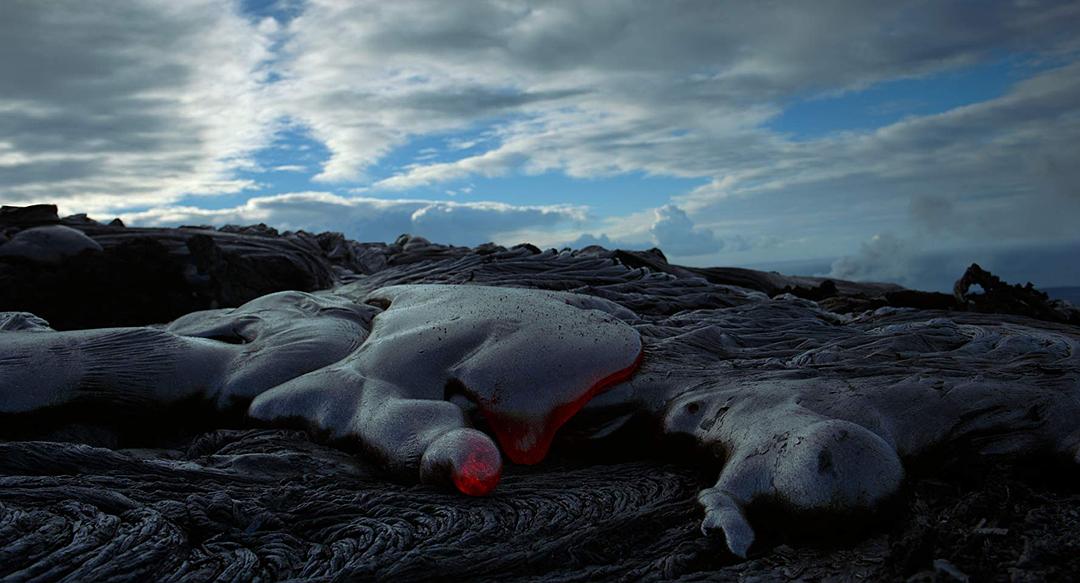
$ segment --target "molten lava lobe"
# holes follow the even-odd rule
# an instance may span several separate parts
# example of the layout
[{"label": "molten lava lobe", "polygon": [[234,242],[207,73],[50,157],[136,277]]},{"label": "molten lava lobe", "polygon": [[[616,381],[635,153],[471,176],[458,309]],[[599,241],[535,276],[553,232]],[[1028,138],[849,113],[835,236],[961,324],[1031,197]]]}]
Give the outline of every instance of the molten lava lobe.
[{"label": "molten lava lobe", "polygon": [[502,449],[514,464],[535,465],[545,458],[558,429],[577,413],[594,397],[611,387],[629,379],[640,366],[644,352],[639,352],[638,356],[630,366],[611,374],[592,385],[584,394],[570,402],[556,406],[540,421],[508,414],[500,414],[482,404],[481,408]]},{"label": "molten lava lobe", "polygon": [[426,450],[421,460],[420,475],[422,483],[443,484],[450,482],[462,493],[472,496],[486,496],[494,490],[501,478],[502,462],[498,448],[486,434],[471,428],[464,428],[450,431],[433,442]]},{"label": "molten lava lobe", "polygon": [[[375,319],[370,338],[347,364],[363,380],[365,396],[374,407],[390,410],[382,398],[446,399],[445,386],[477,405],[508,458],[517,464],[536,464],[545,457],[558,429],[599,393],[629,378],[640,364],[643,348],[640,333],[614,314],[626,314],[626,310],[597,298],[553,291],[475,286],[404,285],[379,289],[364,299],[387,307]],[[408,444],[408,434],[442,434],[430,423],[395,432]],[[390,458],[403,457],[404,449],[389,444],[380,450]],[[372,415],[361,429],[373,436],[376,417]],[[379,422],[401,425],[412,423],[390,415]]]},{"label": "molten lava lobe", "polygon": [[501,462],[498,458],[492,459],[491,456],[479,451],[470,451],[461,467],[452,470],[452,479],[454,484],[460,492],[472,496],[484,496],[489,494],[494,490],[501,478]]},{"label": "molten lava lobe", "polygon": [[468,495],[488,495],[499,481],[502,464],[501,453],[492,438],[470,427],[469,402],[478,406],[509,459],[531,465],[543,460],[558,429],[597,394],[627,379],[638,367],[644,347],[639,332],[619,317],[634,317],[628,310],[604,299],[554,291],[462,285],[406,285],[382,288],[364,296],[361,303],[378,312],[365,341],[340,361],[283,383],[256,396],[247,410],[250,417],[269,422],[280,419],[303,419],[335,439],[356,438],[393,471],[416,474],[418,462],[422,481],[451,485]]}]

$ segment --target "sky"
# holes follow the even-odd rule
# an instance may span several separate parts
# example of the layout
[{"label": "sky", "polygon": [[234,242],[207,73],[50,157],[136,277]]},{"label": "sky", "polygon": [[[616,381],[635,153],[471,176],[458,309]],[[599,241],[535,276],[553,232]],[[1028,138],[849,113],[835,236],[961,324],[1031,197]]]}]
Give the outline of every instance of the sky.
[{"label": "sky", "polygon": [[689,265],[741,265],[800,274],[895,282],[923,289],[946,289],[972,261],[1012,279],[1050,287],[1080,284],[1080,1],[752,2],[713,0],[459,0],[240,0],[94,0],[3,0],[0,11],[0,204],[56,203],[62,211],[143,226],[264,222],[282,229],[335,230],[359,241],[391,241],[404,232],[456,245],[532,243],[541,247],[661,248],[671,261]]}]

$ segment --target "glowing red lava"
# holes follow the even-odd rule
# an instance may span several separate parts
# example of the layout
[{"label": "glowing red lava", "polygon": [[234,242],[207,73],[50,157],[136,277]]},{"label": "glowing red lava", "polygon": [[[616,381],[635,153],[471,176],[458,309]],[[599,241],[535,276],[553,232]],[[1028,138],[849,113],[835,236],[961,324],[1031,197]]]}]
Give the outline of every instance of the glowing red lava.
[{"label": "glowing red lava", "polygon": [[493,462],[484,455],[491,452],[475,450],[470,451],[465,461],[451,472],[453,482],[459,491],[469,496],[485,496],[489,494],[495,489],[501,478],[501,464],[497,459]]},{"label": "glowing red lava", "polygon": [[639,367],[643,358],[643,350],[631,365],[604,378],[597,382],[578,399],[554,408],[547,416],[542,427],[537,427],[528,421],[504,414],[499,414],[481,407],[503,451],[511,461],[518,464],[531,465],[541,462],[548,452],[557,430],[595,396],[607,389],[630,378]]}]

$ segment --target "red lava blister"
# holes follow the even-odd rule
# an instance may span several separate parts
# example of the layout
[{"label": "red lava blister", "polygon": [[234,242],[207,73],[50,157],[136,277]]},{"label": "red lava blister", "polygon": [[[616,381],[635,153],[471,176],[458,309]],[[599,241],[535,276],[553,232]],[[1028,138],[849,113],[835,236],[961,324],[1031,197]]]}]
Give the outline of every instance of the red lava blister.
[{"label": "red lava blister", "polygon": [[457,489],[464,494],[472,496],[487,496],[495,489],[501,478],[501,463],[497,460],[489,460],[485,455],[486,451],[473,450],[469,452],[464,462],[452,472],[452,480]]}]

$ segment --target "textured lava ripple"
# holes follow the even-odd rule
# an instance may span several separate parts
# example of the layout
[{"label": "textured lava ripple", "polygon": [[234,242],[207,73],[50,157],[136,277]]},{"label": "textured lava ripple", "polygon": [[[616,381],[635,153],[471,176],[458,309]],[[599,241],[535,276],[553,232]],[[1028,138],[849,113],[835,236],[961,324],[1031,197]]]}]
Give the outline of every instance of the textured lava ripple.
[{"label": "textured lava ripple", "polygon": [[[701,554],[720,555],[698,532],[693,496],[701,485],[686,469],[646,462],[599,465],[555,461],[541,469],[511,467],[494,496],[471,500],[436,488],[391,482],[336,450],[315,444],[300,432],[255,430],[206,433],[183,451],[130,452],[46,442],[0,443],[0,580],[250,580],[257,577],[327,580],[343,577],[381,580],[542,576],[546,579],[582,580],[598,576],[637,578],[649,574],[676,576],[688,546]],[[283,464],[277,456],[304,453],[307,464]]]}]

